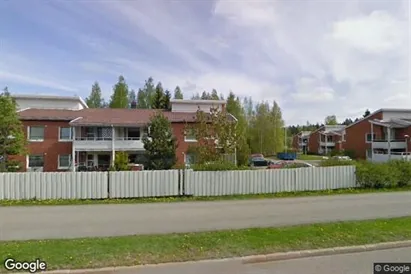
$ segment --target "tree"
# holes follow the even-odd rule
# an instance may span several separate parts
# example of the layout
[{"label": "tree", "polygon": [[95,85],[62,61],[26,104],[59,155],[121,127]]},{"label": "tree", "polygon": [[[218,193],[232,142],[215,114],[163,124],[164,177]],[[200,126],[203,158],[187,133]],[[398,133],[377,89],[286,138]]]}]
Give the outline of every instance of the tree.
[{"label": "tree", "polygon": [[183,94],[179,86],[177,86],[174,91],[174,99],[183,99]]},{"label": "tree", "polygon": [[324,121],[325,125],[336,125],[338,124],[337,119],[335,115],[329,115],[331,116],[327,116]]},{"label": "tree", "polygon": [[156,87],[151,106],[152,109],[164,109],[165,105],[165,97],[164,90],[163,90],[161,82],[159,82]]},{"label": "tree", "polygon": [[103,100],[101,89],[97,81],[92,85],[92,87],[91,92],[89,96],[90,97],[87,97],[85,101],[89,108],[102,108],[104,105],[104,98]]},{"label": "tree", "polygon": [[201,97],[198,92],[192,96],[191,99],[192,100],[200,100],[201,98]]},{"label": "tree", "polygon": [[280,107],[276,101],[273,101],[273,106],[271,110],[270,115],[272,123],[274,140],[274,145],[273,149],[274,153],[278,153],[285,150],[284,144],[288,147],[289,140],[285,139],[293,136],[289,133],[287,138],[287,136],[285,136],[285,125],[284,121],[282,117],[282,112]]},{"label": "tree", "polygon": [[166,90],[164,96],[164,109],[167,110],[171,110],[171,95],[170,91]]},{"label": "tree", "polygon": [[192,148],[195,152],[197,157],[197,164],[202,164],[213,161],[224,160],[223,157],[227,155],[232,155],[235,151],[237,143],[236,124],[225,111],[221,111],[216,108],[211,108],[209,114],[199,109],[196,114],[196,122],[192,125],[187,125],[186,130],[192,131],[198,143]]},{"label": "tree", "polygon": [[208,92],[204,91],[203,92],[201,96],[201,100],[207,100],[211,99],[211,96]]},{"label": "tree", "polygon": [[147,161],[148,165],[147,169],[156,170],[169,169],[176,164],[176,156],[175,152],[177,147],[176,139],[172,132],[171,124],[161,111],[157,111],[156,114],[151,117],[149,125],[149,136],[144,135],[142,140],[146,151]]},{"label": "tree", "polygon": [[151,108],[152,104],[153,96],[154,98],[155,90],[154,81],[152,77],[149,77],[145,82],[145,84],[143,88],[138,90],[137,97],[137,108],[142,109],[147,109]]},{"label": "tree", "polygon": [[129,158],[127,153],[125,152],[116,152],[114,162],[114,167],[116,171],[126,171],[130,170],[129,163]]},{"label": "tree", "polygon": [[129,94],[128,87],[123,76],[119,76],[118,82],[113,88],[113,94],[112,94],[109,106],[111,108],[127,108],[128,106]]},{"label": "tree", "polygon": [[342,124],[347,126],[353,123],[352,119],[348,118],[346,118]]},{"label": "tree", "polygon": [[135,102],[136,104],[137,97],[136,93],[133,88],[129,94],[128,101],[128,102],[130,109],[131,107]]},{"label": "tree", "polygon": [[234,93],[230,91],[227,101],[226,108],[227,112],[233,115],[237,120],[236,129],[235,131],[237,136],[236,155],[237,165],[248,165],[248,158],[250,154],[250,149],[249,145],[247,141],[248,130],[248,126],[244,110],[241,104],[239,97],[235,97]]},{"label": "tree", "polygon": [[366,110],[363,116],[364,118],[370,115],[371,113],[369,109],[366,109]]},{"label": "tree", "polygon": [[220,100],[220,98],[216,90],[214,89],[213,88],[211,95],[209,95],[209,98],[212,100]]},{"label": "tree", "polygon": [[10,96],[10,94],[8,90],[8,89],[7,85],[6,87],[4,87],[3,91],[3,95],[8,96]]},{"label": "tree", "polygon": [[9,159],[8,155],[21,155],[25,154],[26,150],[26,140],[24,134],[23,127],[17,113],[17,107],[16,103],[10,95],[10,94],[6,88],[0,96],[0,165],[0,172],[14,171],[14,166],[16,166],[17,162]]}]

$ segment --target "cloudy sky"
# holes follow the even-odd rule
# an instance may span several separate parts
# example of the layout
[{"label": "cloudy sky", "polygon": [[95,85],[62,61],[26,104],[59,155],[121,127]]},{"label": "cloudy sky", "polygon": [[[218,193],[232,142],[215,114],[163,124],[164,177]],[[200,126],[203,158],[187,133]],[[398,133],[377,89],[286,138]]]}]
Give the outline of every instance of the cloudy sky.
[{"label": "cloudy sky", "polygon": [[226,95],[231,90],[240,96],[251,96],[256,101],[279,101],[287,124],[323,121],[326,115],[335,114],[340,119],[359,116],[368,108],[374,110],[384,107],[411,108],[411,64],[410,29],[411,0],[283,0],[260,1],[256,0],[187,0],[183,1],[161,0],[78,0],[74,1],[18,0],[2,0],[0,4],[0,87],[8,85],[10,91],[16,93],[58,94],[88,96],[93,81],[99,81],[106,96],[108,96],[119,75],[123,74],[131,88],[138,89],[150,75],[172,91],[179,84],[187,98],[195,92],[214,89]]}]

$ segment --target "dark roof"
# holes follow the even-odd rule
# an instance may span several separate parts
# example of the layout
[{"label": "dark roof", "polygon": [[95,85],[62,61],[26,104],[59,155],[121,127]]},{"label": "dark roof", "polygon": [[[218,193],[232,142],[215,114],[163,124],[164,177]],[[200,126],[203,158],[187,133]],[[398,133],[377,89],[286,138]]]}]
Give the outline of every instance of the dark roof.
[{"label": "dark roof", "polygon": [[[66,121],[71,121],[70,124],[79,126],[84,125],[143,125],[149,123],[151,116],[155,114],[157,110],[147,109],[117,109],[104,108],[100,109],[91,109],[73,110],[31,109],[23,110],[18,113],[21,120],[43,120]],[[170,122],[195,122],[196,118],[196,113],[173,112],[167,111],[163,111],[164,114]]]}]

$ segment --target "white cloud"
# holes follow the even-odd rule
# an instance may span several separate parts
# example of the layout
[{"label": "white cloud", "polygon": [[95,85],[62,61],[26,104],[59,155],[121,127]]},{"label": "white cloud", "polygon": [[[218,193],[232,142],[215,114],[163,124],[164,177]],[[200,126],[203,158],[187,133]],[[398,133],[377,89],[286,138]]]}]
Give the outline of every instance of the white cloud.
[{"label": "white cloud", "polygon": [[[367,107],[372,110],[384,107],[407,107],[411,105],[410,64],[410,1],[402,0],[365,1],[361,0],[343,1],[239,1],[217,0],[212,4],[208,1],[166,1],[132,0],[124,1],[64,2],[64,9],[45,7],[41,9],[42,13],[25,14],[57,33],[64,32],[78,47],[70,52],[73,60],[68,59],[63,64],[53,63],[52,57],[46,58],[36,65],[31,62],[0,62],[1,77],[40,86],[45,85],[59,89],[81,89],[87,97],[92,82],[99,80],[108,92],[119,74],[124,74],[131,87],[136,89],[150,76],[171,90],[177,85],[185,88],[186,97],[190,97],[191,93],[214,89],[226,94],[231,90],[241,96],[252,96],[254,100],[279,101],[287,123],[321,122],[327,115],[336,114],[339,119],[363,113]],[[43,56],[49,51],[43,47]],[[52,65],[44,66],[49,61]]]}]

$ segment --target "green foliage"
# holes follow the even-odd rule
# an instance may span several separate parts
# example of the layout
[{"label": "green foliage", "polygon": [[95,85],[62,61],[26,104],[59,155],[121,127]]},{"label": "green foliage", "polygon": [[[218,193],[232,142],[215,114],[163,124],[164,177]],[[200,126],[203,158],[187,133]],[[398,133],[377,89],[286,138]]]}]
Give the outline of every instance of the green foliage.
[{"label": "green foliage", "polygon": [[363,187],[368,188],[385,188],[400,187],[411,186],[411,162],[403,161],[399,161],[392,161],[385,163],[374,163],[367,161],[359,162],[357,165],[356,175],[358,184]]},{"label": "green foliage", "polygon": [[8,155],[22,155],[26,153],[26,148],[27,142],[24,133],[22,124],[18,117],[17,110],[17,106],[15,102],[6,89],[4,93],[0,94],[0,156],[2,159],[0,162],[0,172],[14,171],[15,161],[9,159]]},{"label": "green foliage", "polygon": [[327,125],[336,125],[338,124],[337,119],[335,115],[331,115],[326,117],[324,122],[326,126]]},{"label": "green foliage", "polygon": [[97,81],[92,85],[92,89],[90,94],[89,97],[87,97],[85,101],[89,108],[102,108],[104,105],[105,104],[102,95],[101,89]]},{"label": "green foliage", "polygon": [[142,140],[146,151],[147,163],[147,169],[154,170],[171,169],[175,165],[176,161],[176,152],[177,145],[176,140],[172,132],[171,124],[161,111],[157,111],[156,114],[151,117],[149,126],[150,130],[149,135],[150,136],[144,135]]},{"label": "green foliage", "polygon": [[351,166],[356,164],[356,162],[354,161],[345,160],[331,159],[321,160],[320,165],[321,167],[338,166]]},{"label": "green foliage", "polygon": [[125,171],[130,170],[129,163],[129,158],[127,153],[125,152],[116,152],[114,163],[115,170],[120,171]]},{"label": "green foliage", "polygon": [[236,133],[236,121],[224,111],[220,111],[215,108],[211,108],[209,114],[202,111],[198,110],[196,114],[196,122],[192,125],[187,125],[186,131],[192,131],[197,141],[196,151],[197,157],[197,162],[200,164],[207,162],[219,161],[223,155],[232,154],[235,152],[238,137]]},{"label": "green foliage", "polygon": [[151,106],[152,109],[165,109],[165,96],[163,88],[161,83],[159,82],[156,87],[155,90],[152,103]]},{"label": "green foliage", "polygon": [[164,94],[164,104],[163,109],[166,110],[170,111],[171,109],[171,95],[170,91],[166,90]]},{"label": "green foliage", "polygon": [[352,159],[356,159],[358,158],[356,154],[355,150],[344,150],[343,153],[344,156],[347,156],[351,158]]},{"label": "green foliage", "polygon": [[193,165],[193,170],[196,171],[219,171],[238,170],[249,170],[250,168],[246,166],[236,166],[233,162],[221,160],[217,160],[217,161],[203,163],[201,164],[197,164]]},{"label": "green foliage", "polygon": [[144,87],[138,91],[137,96],[137,108],[140,109],[147,109],[151,108],[154,95],[155,91],[154,81],[152,77],[149,77],[145,82]]},{"label": "green foliage", "polygon": [[119,76],[118,82],[113,88],[113,92],[109,105],[110,108],[128,108],[129,103],[129,96],[128,85],[127,85],[123,76]]},{"label": "green foliage", "polygon": [[343,156],[344,154],[344,152],[337,149],[333,149],[330,153],[331,158],[332,157],[335,156]]},{"label": "green foliage", "polygon": [[174,99],[183,99],[183,94],[179,86],[177,86],[174,91]]}]

